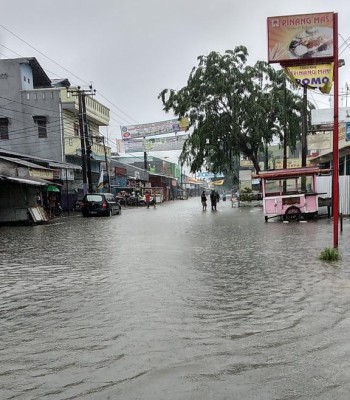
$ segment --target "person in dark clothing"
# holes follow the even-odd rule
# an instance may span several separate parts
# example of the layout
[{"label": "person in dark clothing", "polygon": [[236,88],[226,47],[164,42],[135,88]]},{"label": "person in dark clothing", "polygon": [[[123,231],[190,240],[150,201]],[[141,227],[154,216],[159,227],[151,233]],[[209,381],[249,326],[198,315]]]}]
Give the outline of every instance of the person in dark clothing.
[{"label": "person in dark clothing", "polygon": [[156,193],[154,191],[152,198],[151,203],[154,207],[155,209],[156,207],[156,201],[157,203],[156,199],[157,201],[156,197]]},{"label": "person in dark clothing", "polygon": [[147,191],[146,190],[145,197],[145,201],[147,208],[149,208],[150,202],[151,197],[149,192]]},{"label": "person in dark clothing", "polygon": [[215,191],[216,190],[212,190],[211,195],[210,193],[211,209],[212,211],[216,211],[217,199],[217,195]]},{"label": "person in dark clothing", "polygon": [[201,202],[203,210],[204,211],[206,211],[207,205],[207,199],[205,191],[203,191],[201,195]]}]

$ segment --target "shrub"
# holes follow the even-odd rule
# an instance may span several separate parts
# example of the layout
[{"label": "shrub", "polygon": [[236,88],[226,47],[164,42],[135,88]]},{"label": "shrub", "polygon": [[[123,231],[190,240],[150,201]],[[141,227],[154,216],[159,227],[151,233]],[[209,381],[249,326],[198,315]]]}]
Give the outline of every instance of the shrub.
[{"label": "shrub", "polygon": [[254,193],[250,188],[246,188],[244,189],[243,189],[239,196],[239,200],[242,201],[250,202],[254,201],[259,200],[259,193]]},{"label": "shrub", "polygon": [[339,260],[340,256],[337,248],[332,248],[326,247],[328,248],[323,249],[321,253],[319,258],[324,261],[335,261]]}]

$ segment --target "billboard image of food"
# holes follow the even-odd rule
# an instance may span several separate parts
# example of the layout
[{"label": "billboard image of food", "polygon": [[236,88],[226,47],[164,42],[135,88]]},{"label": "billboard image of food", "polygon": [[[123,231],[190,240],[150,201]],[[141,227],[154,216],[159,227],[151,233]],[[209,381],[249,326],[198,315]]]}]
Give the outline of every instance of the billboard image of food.
[{"label": "billboard image of food", "polygon": [[268,17],[267,21],[268,33],[268,63],[283,62],[290,62],[294,60],[305,60],[325,58],[329,59],[333,58],[333,12],[323,13],[287,16]]}]

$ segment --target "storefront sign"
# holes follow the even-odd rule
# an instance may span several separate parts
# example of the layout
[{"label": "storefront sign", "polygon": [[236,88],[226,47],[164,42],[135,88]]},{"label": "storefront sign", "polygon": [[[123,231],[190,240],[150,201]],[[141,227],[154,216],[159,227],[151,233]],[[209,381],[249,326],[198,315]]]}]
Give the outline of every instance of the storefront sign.
[{"label": "storefront sign", "polygon": [[333,12],[322,13],[298,15],[269,17],[267,18],[268,40],[268,63],[284,62],[294,60],[302,60],[318,58],[333,58]]},{"label": "storefront sign", "polygon": [[324,93],[330,93],[332,87],[333,77],[333,63],[329,64],[309,65],[298,66],[294,66],[286,67],[285,71],[290,78],[291,78],[293,82],[300,86],[306,86],[313,89],[318,88]]},{"label": "storefront sign", "polygon": [[72,169],[63,169],[59,172],[61,172],[59,180],[60,179],[66,181],[66,180],[71,181],[75,180],[74,179],[74,170]]},{"label": "storefront sign", "polygon": [[127,169],[125,168],[119,167],[115,167],[115,175],[124,176],[127,174]]},{"label": "storefront sign", "polygon": [[52,180],[53,178],[53,171],[51,170],[29,169],[29,176],[38,178]]}]

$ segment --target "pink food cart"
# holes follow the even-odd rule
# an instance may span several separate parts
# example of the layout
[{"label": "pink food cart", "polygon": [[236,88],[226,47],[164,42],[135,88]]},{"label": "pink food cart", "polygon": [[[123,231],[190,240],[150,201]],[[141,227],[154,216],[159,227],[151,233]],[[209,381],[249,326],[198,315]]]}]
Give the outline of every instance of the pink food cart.
[{"label": "pink food cart", "polygon": [[316,176],[325,171],[317,167],[303,167],[299,168],[295,168],[264,171],[260,172],[255,178],[260,178],[262,191],[263,205],[265,220],[266,222],[271,218],[279,217],[281,220],[292,221],[298,221],[302,218],[307,219],[311,219],[318,214],[318,197],[321,193],[317,193],[316,182]]}]

